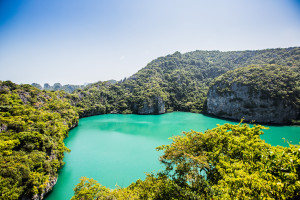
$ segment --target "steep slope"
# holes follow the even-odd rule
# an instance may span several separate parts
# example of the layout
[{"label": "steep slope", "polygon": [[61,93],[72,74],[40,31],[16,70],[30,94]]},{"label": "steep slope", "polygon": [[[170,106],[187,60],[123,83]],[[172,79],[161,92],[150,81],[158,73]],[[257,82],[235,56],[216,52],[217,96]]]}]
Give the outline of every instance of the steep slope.
[{"label": "steep slope", "polygon": [[297,72],[298,68],[285,67],[274,65],[269,65],[265,66],[252,66],[244,68],[240,68],[226,73],[216,79],[210,88],[207,97],[207,113],[220,117],[223,117],[236,120],[243,118],[248,121],[254,120],[259,123],[275,123],[277,124],[297,122],[300,118],[300,74]]},{"label": "steep slope", "polygon": [[69,150],[65,146],[63,140],[68,134],[68,130],[78,124],[78,115],[70,104],[70,101],[65,92],[52,92],[42,91],[30,85],[17,85],[9,81],[0,82],[0,191],[1,195],[0,199],[33,199],[40,199],[53,187],[56,182],[58,169],[63,165],[63,160],[64,152]]},{"label": "steep slope", "polygon": [[99,82],[89,86],[84,89],[75,91],[73,97],[76,107],[79,108],[81,116],[88,116],[97,114],[112,113],[158,114],[171,111],[179,111],[202,112],[205,110],[205,102],[210,82],[215,78],[230,70],[254,64],[274,64],[291,67],[296,67],[299,71],[300,61],[300,48],[296,47],[295,48],[275,49],[271,49],[252,51],[233,51],[229,52],[211,51],[196,51],[183,54],[176,52],[174,54],[158,58],[149,63],[148,65],[129,78],[114,84],[107,82]]},{"label": "steep slope", "polygon": [[[64,145],[63,140],[68,135],[68,130],[78,124],[78,115],[82,117],[99,114],[116,113],[160,114],[174,110],[200,112],[207,110],[212,114],[229,118],[237,113],[229,114],[221,109],[232,106],[232,101],[242,109],[242,115],[234,118],[238,120],[248,112],[247,119],[251,120],[262,115],[268,110],[276,114],[275,118],[268,117],[272,120],[261,122],[280,123],[288,123],[292,120],[299,120],[299,99],[300,47],[282,49],[272,49],[253,51],[222,52],[218,51],[196,51],[183,54],[178,52],[152,61],[146,67],[127,79],[117,82],[113,81],[99,82],[77,90],[71,96],[62,91],[53,92],[43,91],[29,85],[17,85],[9,81],[0,83],[0,191],[3,199],[31,198],[33,195],[37,200],[55,184],[58,170],[62,165],[63,153],[68,150]],[[211,82],[221,74],[225,74],[216,80],[210,90],[206,105],[207,94]],[[248,96],[243,100],[240,94],[251,93],[260,103]],[[216,97],[220,99],[224,98],[229,101],[212,103]],[[233,98],[228,95],[238,91]],[[253,64],[259,65],[255,67],[246,67]],[[259,115],[256,116],[254,109],[258,110]],[[220,110],[214,110],[218,105]],[[238,104],[240,100],[244,104]],[[237,68],[237,70],[228,72]]]}]

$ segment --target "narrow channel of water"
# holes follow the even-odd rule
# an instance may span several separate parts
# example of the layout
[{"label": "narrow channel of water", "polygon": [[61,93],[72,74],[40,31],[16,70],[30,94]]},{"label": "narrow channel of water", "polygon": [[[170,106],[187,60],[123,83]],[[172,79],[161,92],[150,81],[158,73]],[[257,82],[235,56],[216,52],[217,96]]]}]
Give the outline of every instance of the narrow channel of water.
[{"label": "narrow channel of water", "polygon": [[[116,185],[125,187],[139,179],[145,179],[145,172],[150,172],[157,171],[162,167],[158,160],[161,153],[156,151],[155,147],[172,142],[168,138],[179,134],[183,131],[188,131],[192,130],[204,132],[206,130],[216,127],[216,124],[233,123],[225,120],[210,117],[200,114],[176,112],[160,115],[130,115],[112,114],[96,116],[80,119],[78,127],[70,131],[69,136],[65,141],[67,147],[71,149],[71,153],[67,153],[64,159],[65,165],[59,172],[59,176],[58,181],[52,192],[47,196],[46,200],[63,200],[70,199],[73,195],[73,189],[82,176],[93,178],[103,185],[114,189]],[[299,144],[300,138],[300,126],[269,126],[271,129],[263,131],[266,133],[261,138],[273,145],[288,146],[284,142],[282,137],[295,144]]]}]

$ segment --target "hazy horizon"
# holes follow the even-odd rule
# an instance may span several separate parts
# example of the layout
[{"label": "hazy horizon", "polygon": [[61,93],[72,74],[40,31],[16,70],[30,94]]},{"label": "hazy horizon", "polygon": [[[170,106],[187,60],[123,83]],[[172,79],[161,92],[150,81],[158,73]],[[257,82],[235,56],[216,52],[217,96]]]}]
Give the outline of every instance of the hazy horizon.
[{"label": "hazy horizon", "polygon": [[91,0],[84,1],[78,0],[46,0],[42,1],[36,0],[27,1],[19,0],[2,0],[0,6],[0,80],[10,80],[17,83],[38,83],[42,85],[46,83],[53,85],[54,83],[83,85],[82,84],[113,79],[118,81],[135,73],[154,59],[171,54],[177,51],[184,53],[196,50],[217,50],[222,51],[253,50],[294,47],[300,46],[300,2],[296,0],[285,0],[247,1],[231,0],[227,1],[165,0],[141,1],[135,0],[125,1],[111,0],[113,1]]}]

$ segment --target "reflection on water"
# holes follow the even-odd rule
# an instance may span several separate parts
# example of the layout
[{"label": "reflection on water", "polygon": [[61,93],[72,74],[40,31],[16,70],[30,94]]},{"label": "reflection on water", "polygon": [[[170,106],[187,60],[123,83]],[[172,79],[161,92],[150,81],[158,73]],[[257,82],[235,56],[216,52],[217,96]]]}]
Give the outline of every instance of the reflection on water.
[{"label": "reflection on water", "polygon": [[[67,153],[64,159],[65,165],[59,172],[59,176],[58,181],[52,192],[47,196],[47,200],[61,200],[70,199],[73,195],[73,189],[78,182],[80,177],[84,176],[95,179],[103,185],[111,188],[115,188],[116,184],[122,187],[125,187],[139,179],[145,178],[145,172],[157,171],[162,168],[158,160],[162,152],[156,152],[155,147],[172,142],[168,138],[179,134],[183,131],[188,131],[192,130],[204,132],[206,130],[216,127],[216,124],[233,123],[222,119],[213,118],[199,114],[179,112],[175,112],[162,115],[130,115],[112,114],[89,117],[80,119],[79,126],[70,131],[69,136],[65,141],[67,147],[71,149],[71,153]],[[269,128],[261,138],[273,145],[280,145],[287,146],[282,137],[294,143],[299,143],[300,127],[294,126],[273,126]]]}]

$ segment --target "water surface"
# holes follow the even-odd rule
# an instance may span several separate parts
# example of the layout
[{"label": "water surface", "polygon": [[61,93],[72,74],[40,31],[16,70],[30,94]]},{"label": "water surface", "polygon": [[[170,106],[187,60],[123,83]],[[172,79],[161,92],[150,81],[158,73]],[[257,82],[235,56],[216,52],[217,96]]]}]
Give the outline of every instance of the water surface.
[{"label": "water surface", "polygon": [[[183,131],[188,131],[192,130],[204,132],[206,130],[216,127],[216,124],[233,123],[225,120],[210,117],[200,114],[176,112],[160,115],[131,115],[111,114],[89,117],[80,119],[78,127],[70,131],[69,136],[65,141],[67,147],[71,149],[71,153],[66,153],[64,160],[65,164],[59,172],[59,176],[58,181],[52,192],[47,196],[46,200],[61,200],[70,199],[73,195],[73,189],[82,176],[93,178],[103,185],[114,189],[116,185],[125,187],[139,179],[145,179],[145,172],[151,172],[163,169],[158,160],[162,152],[156,152],[155,147],[172,142],[168,138],[179,134]],[[300,126],[269,126],[270,130],[265,130],[265,134],[261,138],[273,145],[287,146],[282,137],[296,144],[300,142]]]}]

